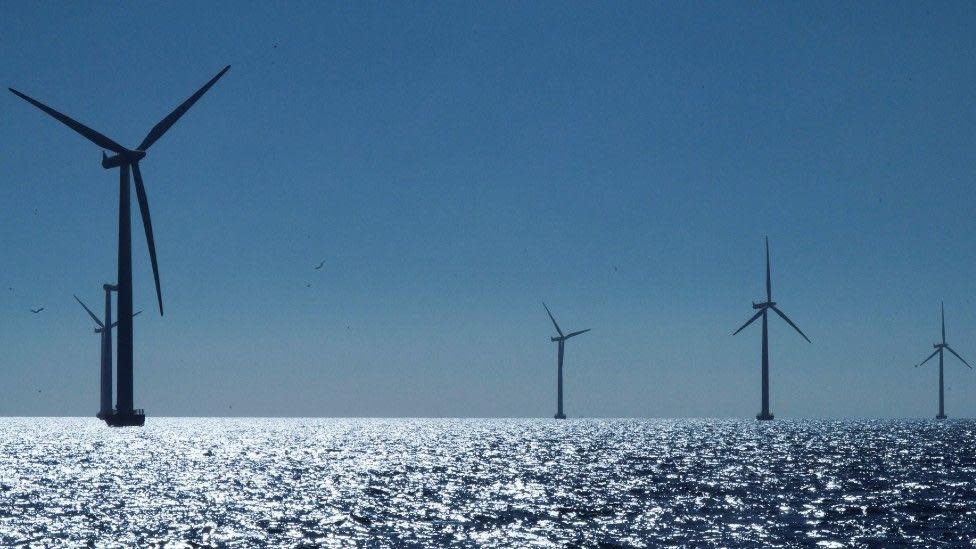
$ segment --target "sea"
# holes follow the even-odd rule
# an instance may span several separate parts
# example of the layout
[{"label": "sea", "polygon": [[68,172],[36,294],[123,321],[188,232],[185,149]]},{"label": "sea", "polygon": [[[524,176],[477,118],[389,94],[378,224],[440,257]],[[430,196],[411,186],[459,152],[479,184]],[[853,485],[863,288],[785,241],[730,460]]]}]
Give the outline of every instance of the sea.
[{"label": "sea", "polygon": [[976,420],[778,420],[771,422],[728,419],[348,419],[148,418],[145,428],[109,429],[94,418],[0,418],[0,546],[59,547],[742,547],[976,547]]}]

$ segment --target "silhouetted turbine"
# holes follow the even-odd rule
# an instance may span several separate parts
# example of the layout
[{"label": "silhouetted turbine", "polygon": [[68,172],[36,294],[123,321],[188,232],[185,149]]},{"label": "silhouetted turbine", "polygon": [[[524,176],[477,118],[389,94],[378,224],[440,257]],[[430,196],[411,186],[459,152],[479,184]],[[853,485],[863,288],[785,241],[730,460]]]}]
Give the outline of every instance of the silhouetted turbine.
[{"label": "silhouetted turbine", "polygon": [[771,420],[775,417],[769,412],[769,372],[768,349],[768,311],[773,310],[805,339],[810,343],[810,340],[787,315],[778,308],[776,302],[772,301],[771,288],[770,263],[768,236],[765,240],[766,258],[766,301],[761,303],[752,303],[753,308],[759,310],[750,319],[732,334],[733,336],[737,334],[760,317],[762,318],[762,356],[761,360],[762,376],[762,411],[756,416],[758,420]]},{"label": "silhouetted turbine", "polygon": [[565,340],[590,331],[590,329],[583,330],[564,335],[545,303],[543,304],[558,334],[558,337],[551,337],[551,341],[558,343],[557,394],[557,412],[554,417],[557,419],[565,419],[566,417],[563,411],[563,363]]},{"label": "silhouetted turbine", "polygon": [[[77,296],[73,296],[89,315],[96,324],[94,332],[100,334],[101,346],[100,379],[100,409],[96,417],[102,420],[112,414],[112,346],[111,329],[117,327],[118,322],[112,322],[111,292],[117,289],[115,285],[104,284],[103,288],[105,292],[105,306],[104,321],[98,318],[88,306]],[[142,312],[140,311],[131,316],[135,317]]]},{"label": "silhouetted turbine", "polygon": [[920,363],[915,366],[916,368],[924,364],[936,355],[939,355],[939,411],[936,419],[946,419],[944,412],[944,374],[943,370],[944,362],[944,351],[947,350],[959,359],[963,364],[973,370],[972,366],[946,343],[945,328],[944,303],[941,304],[941,332],[942,338],[941,343],[934,344],[935,351]]},{"label": "silhouetted turbine", "polygon": [[143,425],[144,413],[133,409],[133,363],[131,225],[129,171],[132,171],[151,261],[160,315],[163,310],[155,247],[147,197],[138,163],[146,156],[147,149],[164,135],[177,121],[230,67],[228,65],[196,92],[152,128],[140,144],[134,149],[127,149],[108,137],[10,87],[11,92],[30,103],[100,147],[112,151],[114,156],[108,157],[103,149],[102,164],[104,169],[120,168],[118,262],[118,314],[119,318],[117,359],[118,381],[117,409],[107,423],[111,425]]}]

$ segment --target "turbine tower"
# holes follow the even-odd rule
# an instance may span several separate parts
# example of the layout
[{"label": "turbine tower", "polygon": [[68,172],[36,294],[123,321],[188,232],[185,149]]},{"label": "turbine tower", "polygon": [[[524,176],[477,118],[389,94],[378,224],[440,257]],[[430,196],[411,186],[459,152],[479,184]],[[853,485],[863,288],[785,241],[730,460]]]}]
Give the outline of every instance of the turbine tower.
[{"label": "turbine tower", "polygon": [[558,343],[557,405],[557,412],[554,419],[566,419],[563,409],[563,362],[565,341],[573,337],[590,331],[590,329],[583,330],[564,335],[547,306],[543,304],[558,334],[558,337],[551,337],[551,341]]},{"label": "turbine tower", "polygon": [[769,410],[769,371],[768,348],[768,311],[773,310],[805,339],[810,342],[809,338],[788,318],[786,314],[777,307],[777,303],[772,300],[771,289],[770,266],[768,236],[765,240],[766,258],[766,301],[761,303],[753,302],[752,307],[758,311],[743,325],[732,334],[733,336],[737,334],[760,317],[762,318],[762,340],[761,363],[762,405],[761,412],[755,417],[762,421],[775,419]]},{"label": "turbine tower", "polygon": [[[94,333],[100,334],[101,346],[100,389],[100,409],[96,417],[104,420],[112,414],[112,344],[111,329],[117,327],[118,322],[112,322],[111,292],[116,290],[117,286],[106,284],[102,286],[105,292],[105,306],[104,321],[98,318],[88,306],[76,295],[74,297],[96,324]],[[141,313],[139,310],[133,317]]]},{"label": "turbine tower", "polygon": [[132,267],[131,249],[130,170],[134,179],[136,195],[141,213],[152,267],[159,310],[162,316],[163,311],[155,246],[147,197],[138,163],[146,156],[147,149],[166,133],[207,90],[230,69],[228,65],[196,92],[152,128],[140,144],[134,149],[128,149],[102,134],[10,87],[11,92],[38,108],[97,145],[116,154],[110,157],[102,151],[102,165],[104,169],[120,168],[119,186],[118,273],[117,283],[118,301],[117,367],[118,371],[117,402],[115,411],[104,419],[109,426],[140,426],[144,424],[145,415],[143,410],[133,409],[133,382]]},{"label": "turbine tower", "polygon": [[946,343],[945,330],[944,303],[941,304],[941,334],[942,336],[941,343],[934,344],[935,351],[920,363],[915,366],[916,368],[924,364],[937,354],[939,357],[939,411],[936,418],[940,420],[947,418],[944,412],[944,351],[947,350],[951,353],[970,369],[973,367]]}]

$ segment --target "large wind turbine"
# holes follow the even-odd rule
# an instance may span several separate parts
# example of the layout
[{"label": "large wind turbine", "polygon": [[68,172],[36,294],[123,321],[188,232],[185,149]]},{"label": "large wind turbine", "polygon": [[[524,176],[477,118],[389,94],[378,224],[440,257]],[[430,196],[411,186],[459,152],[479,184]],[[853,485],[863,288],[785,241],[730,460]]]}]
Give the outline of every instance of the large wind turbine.
[{"label": "large wind turbine", "polygon": [[554,417],[557,419],[566,419],[563,409],[563,362],[565,341],[573,337],[590,331],[590,329],[564,334],[558,325],[548,307],[543,303],[546,310],[558,334],[558,337],[551,337],[551,341],[558,343],[558,367],[557,390],[557,412]]},{"label": "large wind turbine", "polygon": [[762,318],[762,360],[761,364],[762,372],[762,411],[756,416],[758,420],[771,420],[775,417],[769,412],[769,371],[768,348],[768,311],[773,310],[805,339],[810,342],[809,338],[778,308],[772,299],[771,290],[770,266],[768,236],[765,240],[766,256],[766,301],[761,303],[753,302],[752,307],[758,311],[748,321],[732,334],[733,336],[737,334],[760,317]]},{"label": "large wind turbine", "polygon": [[934,344],[935,351],[920,363],[915,366],[916,368],[927,362],[937,354],[939,357],[939,411],[936,417],[941,420],[947,417],[944,413],[944,375],[943,371],[944,361],[944,351],[947,350],[959,359],[963,364],[972,369],[972,366],[946,343],[945,328],[944,303],[941,306],[941,334],[942,336],[941,343]]},{"label": "large wind turbine", "polygon": [[[112,322],[111,292],[117,289],[115,285],[104,284],[103,288],[105,292],[105,306],[104,321],[98,318],[90,308],[79,298],[75,295],[74,297],[96,324],[94,333],[100,334],[101,346],[100,389],[100,409],[96,417],[104,420],[112,414],[112,343],[111,332],[113,328],[117,327],[118,322]],[[131,315],[136,317],[141,311]]]},{"label": "large wind turbine", "polygon": [[158,304],[161,316],[163,311],[154,240],[147,198],[139,166],[139,161],[146,156],[147,149],[165,134],[177,121],[230,67],[227,66],[167,116],[154,126],[135,149],[128,149],[102,134],[10,87],[11,92],[35,106],[100,147],[116,153],[109,158],[103,150],[102,165],[105,169],[118,167],[120,171],[119,188],[118,289],[118,303],[117,364],[118,372],[117,405],[115,411],[105,420],[111,426],[143,425],[145,420],[144,411],[133,409],[133,355],[131,225],[129,172],[133,175],[136,194],[142,217],[154,278]]}]

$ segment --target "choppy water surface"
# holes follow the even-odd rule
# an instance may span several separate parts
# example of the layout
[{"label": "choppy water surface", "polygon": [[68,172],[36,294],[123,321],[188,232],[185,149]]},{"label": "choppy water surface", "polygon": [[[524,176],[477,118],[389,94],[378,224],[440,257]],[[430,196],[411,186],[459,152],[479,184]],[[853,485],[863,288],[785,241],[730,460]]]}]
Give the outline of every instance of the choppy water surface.
[{"label": "choppy water surface", "polygon": [[145,429],[107,429],[93,419],[0,419],[0,544],[64,545],[112,542],[124,545],[299,546],[404,545],[593,546],[721,545],[725,546],[976,545],[976,421],[891,421],[861,422],[690,420],[451,420],[149,419]]}]

